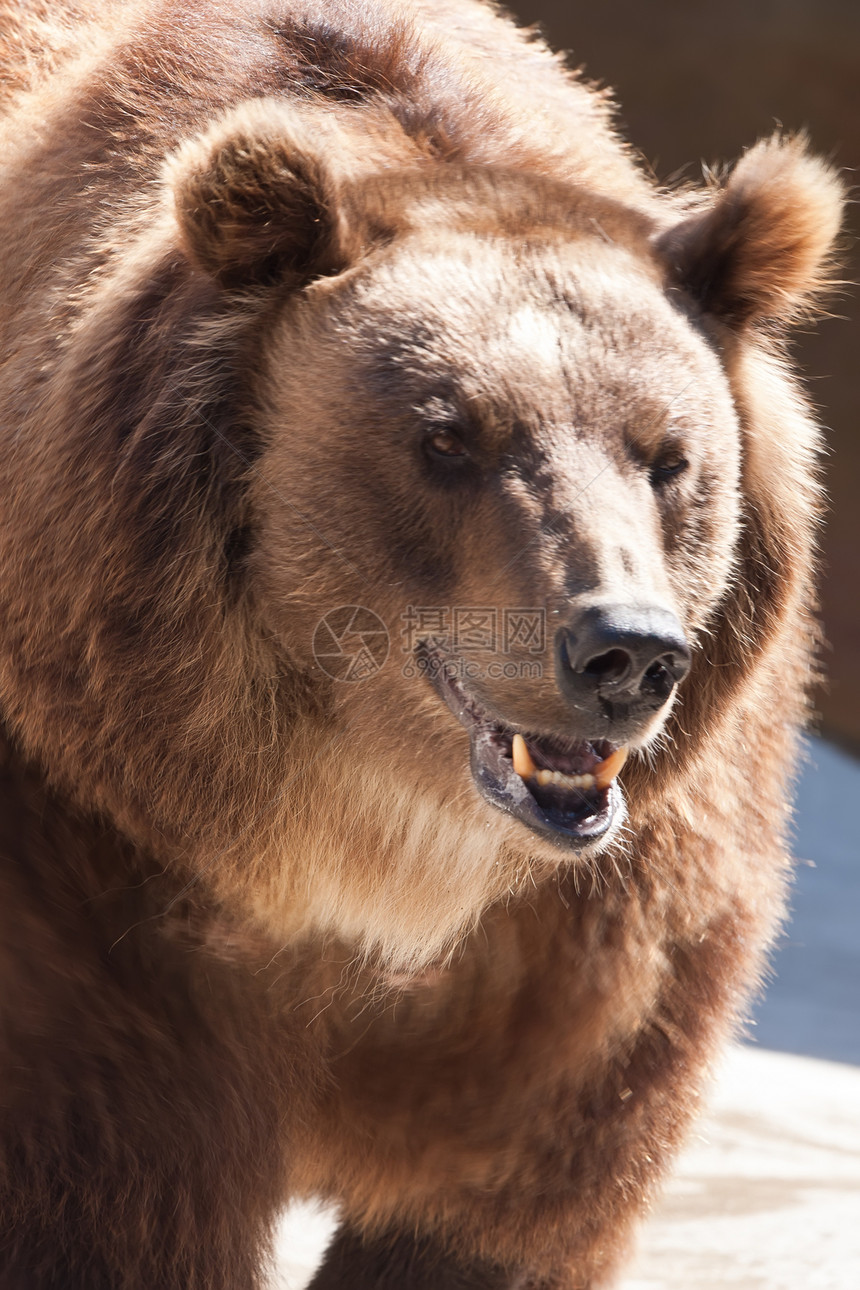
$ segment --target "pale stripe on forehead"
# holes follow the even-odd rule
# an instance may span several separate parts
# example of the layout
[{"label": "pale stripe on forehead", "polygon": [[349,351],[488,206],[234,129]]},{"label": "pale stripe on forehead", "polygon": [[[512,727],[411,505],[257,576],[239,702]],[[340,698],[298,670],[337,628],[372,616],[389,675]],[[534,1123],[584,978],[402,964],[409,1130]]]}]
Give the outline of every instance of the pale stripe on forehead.
[{"label": "pale stripe on forehead", "polygon": [[504,341],[509,355],[514,355],[523,362],[543,372],[558,371],[560,356],[558,318],[553,314],[530,305],[525,305],[508,315],[503,330]]},{"label": "pale stripe on forehead", "polygon": [[465,388],[476,379],[486,387],[487,380],[491,383],[490,388],[506,392],[529,390],[537,381],[543,390],[549,382],[556,383],[563,376],[562,347],[558,319],[554,312],[526,303],[512,310],[496,309],[481,334],[479,345],[472,344],[460,369]]}]

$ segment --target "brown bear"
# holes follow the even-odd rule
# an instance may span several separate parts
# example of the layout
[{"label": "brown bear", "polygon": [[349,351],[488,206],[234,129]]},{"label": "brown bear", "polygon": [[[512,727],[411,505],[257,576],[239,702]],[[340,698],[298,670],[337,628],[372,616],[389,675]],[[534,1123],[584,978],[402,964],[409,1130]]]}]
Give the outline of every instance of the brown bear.
[{"label": "brown bear", "polygon": [[786,793],[815,641],[809,577],[818,505],[814,424],[782,351],[785,332],[823,286],[841,210],[839,180],[797,140],[774,138],[751,148],[725,180],[700,191],[661,191],[614,136],[608,104],[533,38],[475,0],[2,0],[3,176],[0,597],[2,1086],[0,1288],[19,1290],[251,1290],[270,1274],[273,1225],[287,1198],[318,1195],[339,1205],[342,1225],[313,1285],[358,1290],[591,1289],[609,1284],[693,1114],[713,1054],[738,1017],[784,907]]}]

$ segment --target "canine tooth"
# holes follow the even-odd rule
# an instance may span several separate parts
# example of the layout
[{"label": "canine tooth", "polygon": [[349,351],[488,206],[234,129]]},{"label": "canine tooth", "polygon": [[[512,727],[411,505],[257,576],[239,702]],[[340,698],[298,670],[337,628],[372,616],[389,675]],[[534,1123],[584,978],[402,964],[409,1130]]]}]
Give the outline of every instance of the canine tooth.
[{"label": "canine tooth", "polygon": [[594,767],[593,776],[596,787],[603,789],[607,788],[615,778],[623,767],[628,755],[628,747],[620,747]]},{"label": "canine tooth", "polygon": [[514,734],[512,744],[512,757],[514,770],[524,780],[530,778],[535,774],[536,768],[523,737],[519,734]]}]

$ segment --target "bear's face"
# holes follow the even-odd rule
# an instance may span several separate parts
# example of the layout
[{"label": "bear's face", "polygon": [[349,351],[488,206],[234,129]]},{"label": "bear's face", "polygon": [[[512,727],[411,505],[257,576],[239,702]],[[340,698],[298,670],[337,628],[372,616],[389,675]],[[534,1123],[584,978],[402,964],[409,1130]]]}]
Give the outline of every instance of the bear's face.
[{"label": "bear's face", "polygon": [[261,450],[247,476],[249,554],[242,564],[243,648],[256,743],[235,773],[234,817],[250,816],[206,873],[281,940],[323,930],[392,964],[412,968],[449,949],[485,908],[568,861],[590,864],[622,833],[625,791],[634,831],[691,772],[691,749],[714,734],[765,641],[787,589],[806,423],[766,333],[788,323],[819,282],[840,217],[838,181],[797,142],[768,141],[747,153],[719,193],[637,209],[539,173],[437,160],[381,107],[336,111],[260,99],[237,109],[168,162],[170,211],[191,278],[223,315],[256,320],[243,393]]},{"label": "bear's face", "polygon": [[[384,743],[389,774],[403,784],[431,786],[440,806],[471,819],[503,810],[537,836],[519,840],[537,851],[604,846],[622,822],[622,799],[613,775],[602,785],[594,770],[619,749],[645,750],[658,736],[683,685],[687,656],[728,582],[738,530],[739,429],[725,373],[704,328],[668,299],[654,265],[592,233],[575,231],[527,246],[510,238],[431,228],[396,242],[344,276],[310,287],[271,330],[265,361],[264,452],[255,501],[261,529],[255,564],[264,618],[294,660],[312,670],[319,623],[341,606],[364,606],[384,624],[392,646],[382,669],[356,682],[323,678],[359,749]],[[546,783],[516,773],[511,755],[517,731]],[[590,634],[591,671],[565,659]]]}]

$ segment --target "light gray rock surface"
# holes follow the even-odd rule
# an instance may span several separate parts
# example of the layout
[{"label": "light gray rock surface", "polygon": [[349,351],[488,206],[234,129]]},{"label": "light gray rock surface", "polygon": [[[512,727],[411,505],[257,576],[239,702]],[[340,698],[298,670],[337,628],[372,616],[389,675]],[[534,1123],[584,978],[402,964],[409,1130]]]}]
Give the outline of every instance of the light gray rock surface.
[{"label": "light gray rock surface", "polygon": [[640,1253],[620,1290],[856,1290],[860,1285],[860,1069],[745,1047],[730,1051],[716,1081],[710,1110],[681,1159],[658,1208],[641,1236]]}]

